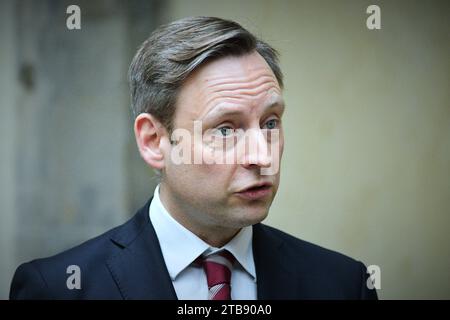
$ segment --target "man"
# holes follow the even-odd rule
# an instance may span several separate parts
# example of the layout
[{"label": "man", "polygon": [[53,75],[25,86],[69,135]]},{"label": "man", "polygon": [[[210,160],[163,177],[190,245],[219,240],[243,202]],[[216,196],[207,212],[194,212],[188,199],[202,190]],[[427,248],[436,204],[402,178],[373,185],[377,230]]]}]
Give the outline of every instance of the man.
[{"label": "man", "polygon": [[[10,297],[14,299],[43,298],[70,299],[341,299],[376,299],[376,291],[368,289],[366,269],[362,263],[298,239],[260,223],[266,217],[279,185],[279,167],[284,141],[281,119],[285,107],[282,96],[283,81],[276,51],[234,22],[210,17],[194,17],[180,20],[159,28],[142,45],[133,59],[129,72],[133,111],[135,115],[134,131],[140,153],[145,162],[160,174],[160,182],[149,202],[127,223],[77,247],[50,258],[36,260],[19,266],[12,283]],[[67,273],[69,266],[75,274]]]}]

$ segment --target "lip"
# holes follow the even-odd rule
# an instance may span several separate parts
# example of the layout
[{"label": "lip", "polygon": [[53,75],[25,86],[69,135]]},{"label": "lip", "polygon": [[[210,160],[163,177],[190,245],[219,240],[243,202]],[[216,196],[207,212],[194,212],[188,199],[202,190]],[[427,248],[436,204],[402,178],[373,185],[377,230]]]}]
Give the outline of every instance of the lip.
[{"label": "lip", "polygon": [[271,195],[272,193],[272,185],[273,184],[264,182],[265,183],[260,183],[247,187],[244,189],[235,193],[240,197],[249,200],[257,200],[262,199]]}]

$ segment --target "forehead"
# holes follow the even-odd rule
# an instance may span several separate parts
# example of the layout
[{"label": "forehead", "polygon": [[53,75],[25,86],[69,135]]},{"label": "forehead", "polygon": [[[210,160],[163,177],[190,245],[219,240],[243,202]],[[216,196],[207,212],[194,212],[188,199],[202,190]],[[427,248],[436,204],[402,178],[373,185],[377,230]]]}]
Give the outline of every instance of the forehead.
[{"label": "forehead", "polygon": [[256,72],[265,72],[271,75],[275,78],[269,66],[262,56],[255,51],[255,52],[240,56],[228,56],[214,60],[200,67],[193,76],[198,78],[203,78],[203,80],[219,78],[224,75],[233,76],[247,76]]},{"label": "forehead", "polygon": [[265,102],[267,100],[273,101],[274,99],[281,98],[281,90],[275,76],[266,61],[256,52],[238,57],[226,57],[215,60],[204,65],[191,74],[181,88],[178,98],[176,117],[186,117],[191,119],[195,119],[199,118],[210,110],[218,105],[225,106],[246,108],[248,109]]}]

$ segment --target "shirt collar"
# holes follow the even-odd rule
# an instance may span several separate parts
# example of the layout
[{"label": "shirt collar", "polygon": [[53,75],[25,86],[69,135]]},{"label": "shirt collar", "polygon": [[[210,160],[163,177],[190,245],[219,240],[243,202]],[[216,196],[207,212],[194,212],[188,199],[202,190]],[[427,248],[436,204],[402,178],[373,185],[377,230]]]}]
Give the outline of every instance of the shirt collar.
[{"label": "shirt collar", "polygon": [[253,278],[256,282],[256,276],[252,246],[252,236],[253,230],[251,226],[242,228],[234,238],[221,248],[212,247],[176,221],[164,207],[159,196],[159,184],[155,190],[153,199],[150,205],[149,210],[150,219],[157,235],[163,255],[170,277],[173,280],[200,255],[209,255],[225,249],[232,253],[236,259],[241,265]]}]

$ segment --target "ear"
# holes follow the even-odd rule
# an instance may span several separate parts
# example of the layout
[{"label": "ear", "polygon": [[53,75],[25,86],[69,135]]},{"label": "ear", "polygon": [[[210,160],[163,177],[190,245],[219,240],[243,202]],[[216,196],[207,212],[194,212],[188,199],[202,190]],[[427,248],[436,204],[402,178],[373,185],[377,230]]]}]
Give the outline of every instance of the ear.
[{"label": "ear", "polygon": [[134,130],[136,142],[141,156],[147,164],[156,169],[160,170],[164,168],[164,139],[168,138],[167,132],[163,125],[153,116],[147,113],[141,113],[136,118],[134,124]]}]

